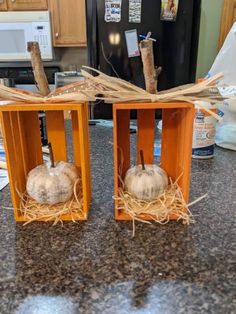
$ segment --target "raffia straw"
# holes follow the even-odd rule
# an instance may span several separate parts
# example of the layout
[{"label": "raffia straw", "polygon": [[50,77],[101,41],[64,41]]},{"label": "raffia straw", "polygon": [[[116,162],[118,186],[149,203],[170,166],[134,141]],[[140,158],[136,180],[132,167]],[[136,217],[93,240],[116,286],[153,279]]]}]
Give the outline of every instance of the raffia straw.
[{"label": "raffia straw", "polygon": [[[119,78],[109,76],[95,69],[84,66],[81,71],[85,78],[84,82],[80,81],[58,89],[49,94],[47,97],[42,97],[35,93],[27,93],[23,90],[10,88],[2,85],[0,85],[0,98],[13,101],[27,103],[73,103],[86,102],[98,100],[102,100],[107,103],[122,103],[131,102],[140,103],[140,107],[142,106],[141,102],[164,102],[183,101],[193,103],[197,100],[206,101],[213,104],[225,99],[214,86],[222,76],[222,72],[200,83],[181,86],[177,88],[160,92],[156,94],[151,94],[139,87]],[[222,119],[212,111],[207,108],[203,107],[206,110],[218,120]],[[95,76],[88,72],[89,70],[97,75]],[[235,97],[230,97],[230,99],[235,99]],[[214,88],[214,92],[211,90]]]},{"label": "raffia straw", "polygon": [[24,217],[27,221],[23,224],[26,225],[34,221],[40,220],[49,221],[53,221],[53,225],[55,225],[59,222],[63,225],[62,216],[65,215],[71,215],[71,220],[76,223],[75,217],[80,218],[84,218],[84,213],[82,209],[83,207],[83,200],[81,184],[81,178],[78,178],[74,184],[73,191],[73,195],[71,199],[66,202],[53,205],[43,204],[39,204],[28,195],[27,192],[21,194],[17,188],[16,190],[21,200],[20,205],[20,210]]},{"label": "raffia straw", "polygon": [[[132,218],[134,227],[134,221],[138,221],[149,224],[153,221],[160,224],[167,224],[170,220],[170,216],[174,215],[178,221],[182,220],[183,224],[187,224],[188,225],[195,222],[194,218],[189,208],[189,207],[198,202],[207,196],[207,194],[200,197],[194,201],[188,204],[185,201],[181,190],[178,184],[177,179],[174,183],[170,177],[170,183],[165,191],[158,197],[150,202],[142,200],[137,199],[130,193],[120,188],[117,196],[112,197],[118,201],[118,209],[124,211]],[[145,220],[142,215],[148,216],[151,220]],[[133,232],[134,235],[134,229]]]},{"label": "raffia straw", "polygon": [[[207,195],[207,193],[192,202],[187,204],[185,200],[181,189],[178,183],[183,174],[182,172],[173,183],[172,178],[169,178],[169,184],[162,194],[153,200],[148,202],[148,201],[138,199],[133,195],[127,191],[124,190],[124,182],[121,175],[122,171],[123,162],[124,158],[122,149],[118,147],[120,151],[121,157],[121,163],[118,170],[118,178],[120,182],[122,187],[118,188],[118,195],[113,196],[113,199],[118,201],[118,205],[117,209],[126,212],[132,219],[133,224],[133,228],[132,237],[136,236],[135,235],[135,221],[137,221],[148,224],[152,224],[152,221],[163,225],[168,223],[170,220],[170,216],[174,215],[177,221],[182,220],[183,224],[187,224],[188,225],[195,222],[194,218],[189,208],[191,206],[205,198]],[[151,220],[143,219],[143,215],[144,215]]]}]

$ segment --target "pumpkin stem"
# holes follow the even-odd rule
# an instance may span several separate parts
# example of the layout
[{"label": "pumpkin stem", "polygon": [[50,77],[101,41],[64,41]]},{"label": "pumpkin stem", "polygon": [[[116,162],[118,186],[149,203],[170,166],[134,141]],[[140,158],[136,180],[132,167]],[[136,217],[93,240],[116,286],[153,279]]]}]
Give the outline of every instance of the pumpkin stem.
[{"label": "pumpkin stem", "polygon": [[140,159],[141,157],[142,170],[146,170],[145,167],[144,161],[144,157],[143,150],[140,150]]},{"label": "pumpkin stem", "polygon": [[52,147],[51,143],[48,143],[49,152],[50,156],[51,166],[53,169],[55,167],[54,158]]}]

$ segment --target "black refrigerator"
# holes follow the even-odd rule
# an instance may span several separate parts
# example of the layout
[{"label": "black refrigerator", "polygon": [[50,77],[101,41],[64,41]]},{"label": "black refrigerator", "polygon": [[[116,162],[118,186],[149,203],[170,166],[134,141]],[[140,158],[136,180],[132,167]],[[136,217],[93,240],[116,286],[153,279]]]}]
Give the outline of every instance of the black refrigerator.
[{"label": "black refrigerator", "polygon": [[[87,20],[88,58],[90,66],[94,67],[111,76],[117,76],[141,87],[145,88],[141,57],[140,56],[132,57],[128,56],[127,46],[125,32],[131,30],[136,30],[138,41],[149,32],[151,32],[151,37],[156,40],[153,44],[155,66],[162,66],[162,71],[158,78],[158,89],[159,91],[196,81],[195,80],[199,32],[201,4],[201,0],[178,0],[178,9],[175,21],[162,20],[161,17],[162,0],[138,0],[139,8],[137,7],[139,23],[130,22],[130,18],[131,12],[130,7],[135,4],[135,0],[120,0],[120,8],[119,17],[116,22],[106,21],[106,10],[107,4],[111,4],[113,0],[86,0]],[[93,114],[95,119],[104,119],[112,117],[112,113],[111,106],[101,103],[94,105],[94,110]],[[120,40],[110,40],[116,36]]]}]

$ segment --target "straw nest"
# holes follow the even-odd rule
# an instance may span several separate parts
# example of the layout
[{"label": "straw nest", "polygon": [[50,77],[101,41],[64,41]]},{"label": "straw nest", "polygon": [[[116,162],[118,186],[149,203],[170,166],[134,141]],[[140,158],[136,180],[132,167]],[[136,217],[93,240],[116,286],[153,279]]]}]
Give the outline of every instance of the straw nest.
[{"label": "straw nest", "polygon": [[20,197],[20,211],[23,216],[23,218],[27,220],[24,225],[28,224],[34,221],[43,220],[47,222],[52,221],[54,226],[59,222],[63,224],[63,215],[69,215],[72,221],[76,223],[76,219],[83,219],[85,215],[83,211],[83,201],[81,181],[79,177],[74,184],[73,195],[69,201],[63,203],[59,203],[55,205],[41,204],[38,203],[29,196],[26,191],[23,195],[17,189],[17,192]]},{"label": "straw nest", "polygon": [[142,200],[136,198],[131,194],[121,188],[119,189],[118,196],[114,196],[114,199],[118,201],[118,209],[128,214],[132,218],[133,222],[138,221],[149,224],[156,222],[160,224],[166,224],[174,217],[178,221],[182,221],[182,223],[188,225],[195,222],[194,218],[192,214],[189,209],[189,207],[207,196],[206,194],[192,202],[188,204],[186,203],[182,193],[181,189],[178,184],[178,178],[174,183],[170,178],[169,180],[170,182],[166,190],[158,197],[150,202]]},{"label": "straw nest", "polygon": [[[183,101],[189,102],[191,103],[197,100],[207,101],[213,104],[223,100],[224,99],[219,93],[218,89],[213,86],[223,77],[222,72],[197,84],[191,84],[180,86],[176,88],[160,92],[156,94],[151,94],[146,91],[145,90],[119,78],[109,76],[95,69],[84,66],[81,72],[85,79],[55,90],[45,97],[38,94],[14,88],[10,88],[2,85],[0,85],[0,98],[1,98],[18,102],[35,103],[74,103],[101,100],[107,103],[141,102],[160,102]],[[220,118],[208,108],[208,111],[218,119]]]}]

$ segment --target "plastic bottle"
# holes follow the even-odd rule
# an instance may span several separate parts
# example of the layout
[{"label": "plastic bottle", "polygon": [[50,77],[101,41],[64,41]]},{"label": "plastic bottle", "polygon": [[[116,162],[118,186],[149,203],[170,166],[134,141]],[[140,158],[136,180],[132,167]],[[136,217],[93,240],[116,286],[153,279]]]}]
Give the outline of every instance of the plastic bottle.
[{"label": "plastic bottle", "polygon": [[207,102],[199,101],[195,101],[195,111],[194,128],[193,137],[192,154],[192,158],[199,159],[206,159],[213,158],[214,154],[215,139],[216,127],[216,119],[204,110],[201,106],[205,106],[208,109],[210,109],[215,112],[217,111],[216,107]]},{"label": "plastic bottle", "polygon": [[236,100],[234,99],[228,99],[222,103],[219,103],[217,106],[220,111],[221,116],[223,116],[223,118],[222,122],[217,124],[216,133],[216,144],[221,147],[223,148],[230,149],[236,151]]},{"label": "plastic bottle", "polygon": [[157,136],[154,143],[154,156],[159,157],[161,156],[161,140],[162,124],[162,120],[160,120],[157,125],[157,132],[156,136]]}]

